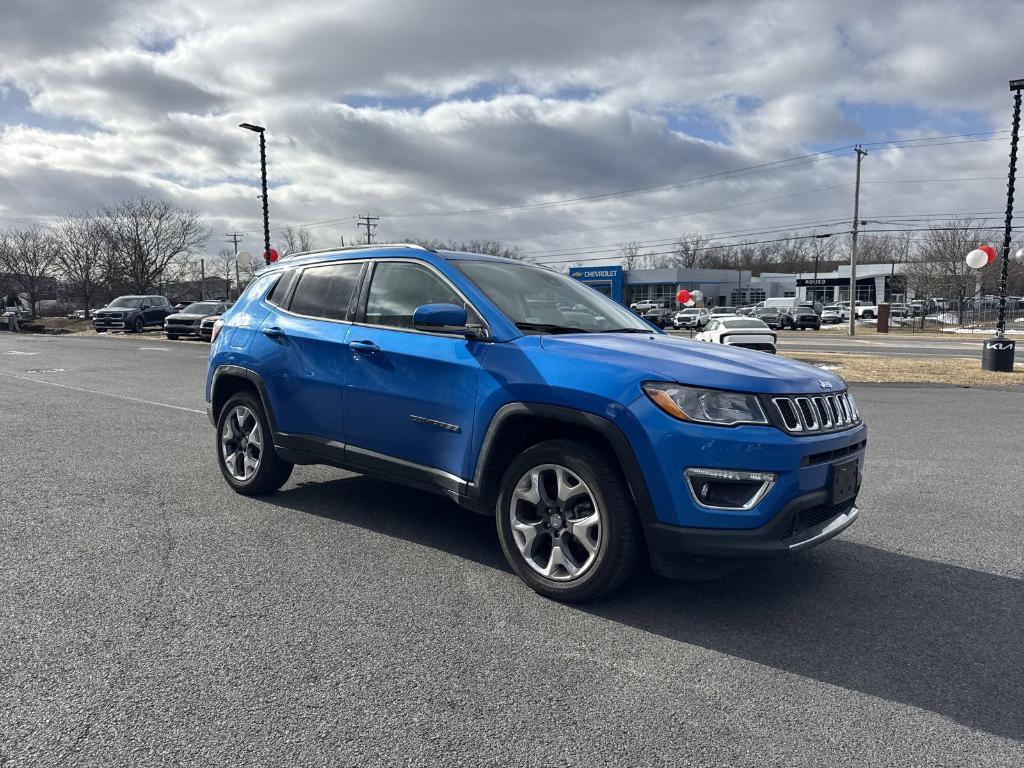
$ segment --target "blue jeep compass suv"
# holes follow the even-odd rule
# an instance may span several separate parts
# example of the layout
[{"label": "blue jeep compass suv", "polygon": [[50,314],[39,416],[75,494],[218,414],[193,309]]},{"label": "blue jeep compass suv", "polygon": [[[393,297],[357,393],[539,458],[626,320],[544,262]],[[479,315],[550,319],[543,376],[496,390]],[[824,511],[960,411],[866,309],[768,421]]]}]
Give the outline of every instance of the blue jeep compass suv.
[{"label": "blue jeep compass suv", "polygon": [[436,252],[410,244],[332,250],[289,257],[262,270],[215,329],[206,387],[220,470],[239,494],[273,493],[285,483],[294,464],[327,464],[441,493],[473,511],[494,516],[502,548],[513,570],[537,592],[564,601],[590,599],[621,584],[645,553],[658,574],[681,575],[695,563],[799,551],[829,539],[854,522],[867,432],[841,378],[801,363],[764,353],[673,338],[577,280],[540,267],[476,254]]}]

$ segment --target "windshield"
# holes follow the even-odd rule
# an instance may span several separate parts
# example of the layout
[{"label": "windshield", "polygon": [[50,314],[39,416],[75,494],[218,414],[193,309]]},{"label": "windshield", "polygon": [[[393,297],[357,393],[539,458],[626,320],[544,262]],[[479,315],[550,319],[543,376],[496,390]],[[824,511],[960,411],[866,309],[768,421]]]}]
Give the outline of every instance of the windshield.
[{"label": "windshield", "polygon": [[182,312],[184,314],[204,314],[209,315],[218,312],[219,302],[196,302],[187,306]]},{"label": "windshield", "polygon": [[108,306],[112,308],[140,308],[142,303],[142,298],[136,297],[121,297],[112,301]]},{"label": "windshield", "polygon": [[651,326],[624,307],[573,278],[545,269],[524,264],[492,261],[453,260],[452,264],[464,274],[514,323],[524,331],[536,333],[555,332],[573,329],[583,332],[633,331],[653,333]]},{"label": "windshield", "polygon": [[765,324],[759,320],[753,319],[727,319],[722,321],[724,327],[731,329],[735,328],[760,329],[768,328]]}]

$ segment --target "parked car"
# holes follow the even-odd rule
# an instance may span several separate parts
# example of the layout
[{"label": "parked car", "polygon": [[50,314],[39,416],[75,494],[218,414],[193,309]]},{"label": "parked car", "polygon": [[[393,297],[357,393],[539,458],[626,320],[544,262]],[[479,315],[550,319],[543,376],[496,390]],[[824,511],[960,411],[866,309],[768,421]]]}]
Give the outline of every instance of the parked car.
[{"label": "parked car", "polygon": [[718,307],[714,307],[710,309],[710,313],[711,317],[729,316],[737,314],[737,309],[730,306],[720,306]]},{"label": "parked car", "polygon": [[664,308],[664,303],[651,300],[641,300],[630,305],[630,309],[634,311],[638,314],[642,315],[652,309]]},{"label": "parked car", "polygon": [[[216,428],[216,461],[227,484],[243,496],[275,492],[287,481],[295,464],[327,464],[436,492],[496,521],[500,544],[512,569],[534,590],[553,599],[586,600],[607,592],[628,578],[642,556],[663,576],[692,572],[694,558],[727,563],[752,556],[791,553],[822,543],[855,522],[866,431],[844,381],[834,374],[793,360],[674,337],[659,331],[610,299],[563,274],[522,262],[408,246],[376,246],[317,253],[288,259],[264,268],[216,326],[205,390],[208,412]],[[556,307],[538,315],[526,300],[540,296],[585,305],[601,323],[587,333],[563,322]],[[460,525],[452,516],[437,516],[437,525]]]},{"label": "parked car", "polygon": [[96,331],[102,333],[111,330],[122,330],[140,333],[147,327],[152,326],[163,327],[164,319],[174,310],[166,297],[150,295],[129,295],[116,298],[105,307],[93,313],[93,324]]},{"label": "parked car", "polygon": [[224,314],[229,305],[222,301],[203,301],[189,304],[182,311],[166,316],[164,323],[165,336],[172,341],[182,336],[200,336],[200,325],[204,319],[213,316],[214,318]]},{"label": "parked car", "polygon": [[688,308],[675,313],[672,317],[672,324],[677,329],[688,328],[699,329],[704,327],[710,318],[710,313],[707,309],[699,308]]},{"label": "parked car", "polygon": [[778,330],[782,327],[783,320],[785,316],[782,309],[775,307],[763,307],[755,311],[754,316],[765,324],[770,328]]},{"label": "parked car", "polygon": [[[211,342],[213,337],[215,325],[221,316],[217,315],[204,317],[200,324],[198,334],[200,339],[207,342]],[[230,308],[230,304],[227,306]]]},{"label": "parked car", "polygon": [[643,314],[643,318],[660,328],[665,328],[672,324],[673,320],[673,314],[672,310],[665,308],[657,308],[649,310]]},{"label": "parked car", "polygon": [[820,319],[822,324],[831,324],[845,322],[849,320],[849,310],[840,305],[836,304],[823,307]]},{"label": "parked car", "polygon": [[753,316],[755,309],[753,306],[743,306],[736,309],[735,314],[739,316]]},{"label": "parked car", "polygon": [[776,354],[777,334],[758,318],[730,317],[711,320],[703,331],[694,337],[696,340],[724,345],[756,350]]},{"label": "parked car", "polygon": [[809,328],[815,330],[820,330],[822,319],[812,308],[806,307],[798,307],[794,309],[784,311],[781,318],[781,327],[785,328],[787,327],[796,330]]}]

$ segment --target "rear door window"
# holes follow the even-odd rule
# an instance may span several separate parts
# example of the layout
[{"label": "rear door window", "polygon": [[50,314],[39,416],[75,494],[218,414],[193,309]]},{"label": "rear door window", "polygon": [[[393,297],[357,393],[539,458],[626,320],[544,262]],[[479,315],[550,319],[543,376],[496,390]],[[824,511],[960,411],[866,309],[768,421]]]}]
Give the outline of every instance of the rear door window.
[{"label": "rear door window", "polygon": [[288,309],[297,314],[328,319],[339,320],[347,319],[353,292],[358,280],[362,266],[361,262],[345,262],[307,268],[302,271]]}]

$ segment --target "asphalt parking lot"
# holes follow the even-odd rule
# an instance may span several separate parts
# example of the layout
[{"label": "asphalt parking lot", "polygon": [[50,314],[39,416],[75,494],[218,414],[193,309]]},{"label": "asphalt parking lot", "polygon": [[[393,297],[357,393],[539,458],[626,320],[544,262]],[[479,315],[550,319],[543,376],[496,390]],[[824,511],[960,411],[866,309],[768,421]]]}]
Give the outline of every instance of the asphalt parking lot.
[{"label": "asphalt parking lot", "polygon": [[644,574],[603,602],[575,608],[547,601],[530,592],[505,566],[491,522],[433,496],[326,468],[299,467],[280,494],[257,500],[235,496],[219,476],[201,394],[208,346],[144,336],[37,338],[0,336],[0,423],[4,469],[0,479],[0,766],[71,765],[441,765],[1018,766],[1024,763],[1024,456],[1022,448],[1024,393],[976,389],[856,385],[854,390],[871,431],[860,521],[838,540],[787,561],[761,563],[720,580],[669,582]]}]

